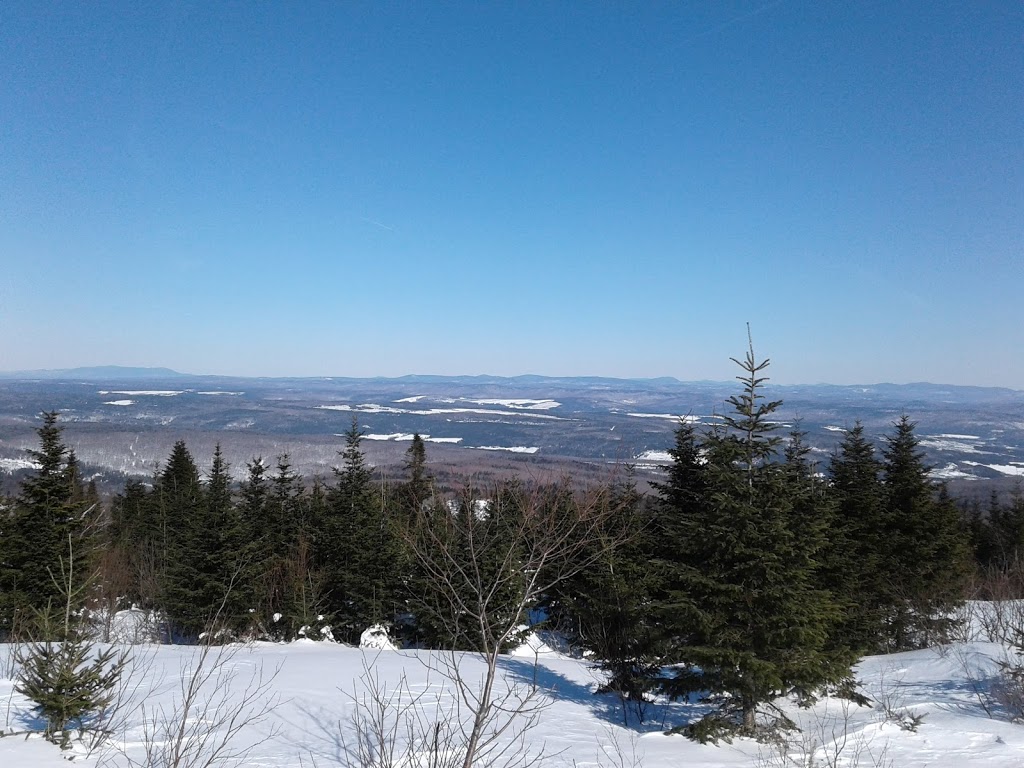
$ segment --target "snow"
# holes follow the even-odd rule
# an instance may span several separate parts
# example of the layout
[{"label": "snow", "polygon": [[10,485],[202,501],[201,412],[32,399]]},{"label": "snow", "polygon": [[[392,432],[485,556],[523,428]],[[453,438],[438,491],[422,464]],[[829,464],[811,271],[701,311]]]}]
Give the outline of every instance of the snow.
[{"label": "snow", "polygon": [[[457,398],[443,397],[435,397],[430,398],[438,402],[449,403],[463,402],[479,405],[498,405],[513,409],[534,410],[546,410],[558,407],[562,404],[551,399],[534,399],[524,398],[502,399]],[[417,395],[394,400],[393,403],[418,403],[429,396],[425,395]]]},{"label": "snow", "polygon": [[[314,765],[325,768],[343,765],[343,743],[353,744],[360,703],[380,690],[391,703],[412,706],[428,725],[468,716],[456,710],[459,692],[447,671],[456,663],[463,680],[473,685],[483,677],[484,665],[476,655],[352,648],[336,644],[301,641],[287,645],[265,643],[214,649],[208,660],[220,661],[223,673],[200,691],[200,700],[223,708],[244,707],[246,691],[261,680],[268,686],[254,706],[270,705],[269,716],[242,729],[233,745],[253,750],[239,765],[289,768]],[[827,697],[805,711],[783,702],[784,711],[804,728],[790,743],[791,757],[815,751],[819,760],[833,743],[846,744],[838,762],[843,767],[888,765],[900,768],[1014,768],[1024,764],[1024,726],[987,713],[977,692],[989,685],[1007,651],[1003,644],[972,642],[861,660],[855,673],[876,705],[863,708]],[[604,678],[589,662],[562,654],[552,644],[534,636],[500,662],[499,692],[537,682],[544,707],[537,712],[536,724],[523,735],[528,754],[544,749],[549,756],[539,764],[556,768],[614,766],[712,768],[782,766],[769,747],[743,738],[722,746],[702,745],[662,732],[701,711],[686,703],[653,702],[644,723],[625,726],[615,698],[593,694]],[[129,676],[130,686],[138,686],[123,725],[116,730],[108,766],[126,766],[126,756],[142,762],[147,738],[143,720],[173,710],[200,652],[195,646],[134,646],[137,664]],[[0,766],[7,768],[57,768],[67,765],[57,748],[36,737],[0,737]],[[13,647],[0,645],[0,730],[23,730],[33,722],[25,699],[13,690],[8,659]],[[98,768],[101,756],[78,755],[75,765]],[[915,732],[899,727],[912,716],[922,718]],[[216,722],[198,715],[195,723]]]},{"label": "snow", "polygon": [[661,462],[669,462],[674,461],[672,457],[667,451],[653,450],[647,450],[637,456],[636,460],[640,461]]},{"label": "snow", "polygon": [[133,405],[136,401],[129,399],[124,399],[120,400],[107,401],[103,403],[107,405],[120,406],[129,406]]},{"label": "snow", "polygon": [[[412,441],[414,437],[414,433],[394,433],[384,434],[372,433],[362,435],[363,439],[374,441],[392,441],[396,442],[407,441]],[[423,441],[433,443],[444,443],[457,444],[464,439],[460,437],[432,437],[427,434],[421,434],[420,436]],[[336,435],[340,437],[345,435]]]},{"label": "snow", "polygon": [[990,465],[985,465],[990,468],[1003,474],[1014,476],[1024,476],[1024,466],[1020,466],[1016,464],[1003,465],[995,464]]},{"label": "snow", "polygon": [[976,475],[961,470],[956,463],[951,462],[942,467],[936,467],[929,473],[932,478],[943,480],[962,478],[963,479],[978,479]]},{"label": "snow", "polygon": [[[936,435],[923,437],[918,444],[923,447],[930,448],[941,451],[951,451],[960,453],[975,454],[991,453],[992,452],[980,450],[973,444],[968,442],[964,442],[963,439],[956,439],[951,435]],[[970,439],[970,436],[955,436],[958,438],[963,438]]]},{"label": "snow", "polygon": [[538,400],[536,399],[478,399],[462,398],[461,401],[482,405],[500,405],[515,409],[538,410],[546,410],[560,407],[562,403],[549,399]]},{"label": "snow", "polygon": [[834,425],[827,425],[823,427],[826,430],[835,432],[844,433],[848,430],[842,427]]},{"label": "snow", "polygon": [[103,390],[97,393],[101,395],[116,395],[139,396],[176,396],[184,393],[184,391],[154,390],[109,390],[111,391]]},{"label": "snow", "polygon": [[1012,476],[1024,476],[1024,467],[1017,464],[1009,464],[1005,465],[999,464],[984,464],[972,461],[966,461],[963,463],[972,466],[986,467],[1000,473]]},{"label": "snow", "polygon": [[362,649],[370,649],[394,651],[399,649],[390,639],[387,628],[377,623],[363,631],[360,637],[359,647]]},{"label": "snow", "polygon": [[666,419],[676,421],[681,421],[687,423],[700,423],[701,416],[669,414],[667,413],[662,414],[654,413],[627,413],[628,416],[640,418],[647,418]]},{"label": "snow", "polygon": [[0,470],[8,472],[12,472],[23,469],[39,469],[40,465],[36,462],[27,459],[13,458],[0,458]]},{"label": "snow", "polygon": [[317,409],[360,413],[422,415],[472,414],[526,417],[551,420],[563,420],[562,418],[546,414],[534,413],[518,409],[514,412],[480,408],[451,408],[411,409],[399,408],[371,403],[366,404],[351,405],[345,404],[323,405],[316,406]]},{"label": "snow", "polygon": [[536,453],[540,450],[539,447],[512,446],[508,447],[498,446],[474,446],[472,447],[478,450],[495,451],[506,451],[515,453],[530,454]]}]

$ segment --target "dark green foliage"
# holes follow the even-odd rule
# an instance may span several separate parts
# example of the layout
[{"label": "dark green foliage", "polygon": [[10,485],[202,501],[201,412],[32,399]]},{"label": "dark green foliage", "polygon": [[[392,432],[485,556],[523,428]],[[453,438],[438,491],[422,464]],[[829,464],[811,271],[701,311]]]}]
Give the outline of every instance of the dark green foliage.
[{"label": "dark green foliage", "polygon": [[1006,505],[1000,501],[996,493],[992,492],[988,504],[984,507],[975,503],[967,509],[968,525],[975,561],[981,569],[1007,572],[1024,560],[1024,497],[1018,491]]},{"label": "dark green foliage", "polygon": [[164,506],[165,544],[169,558],[165,563],[164,607],[175,632],[184,638],[195,639],[206,630],[227,631],[229,638],[247,630],[249,619],[247,610],[252,600],[251,589],[244,578],[249,536],[247,528],[233,502],[227,465],[218,445],[215,450],[212,466],[205,486],[201,485],[194,461],[180,443],[175,448],[157,487],[157,494]]},{"label": "dark green foliage", "polygon": [[432,481],[426,465],[427,464],[425,444],[420,435],[416,433],[407,452],[405,466],[408,473],[408,478],[402,490],[405,496],[404,501],[407,508],[413,511],[418,510],[422,504],[430,498],[432,491]]},{"label": "dark green foliage", "polygon": [[824,569],[825,584],[832,592],[842,612],[835,637],[860,653],[878,652],[884,645],[885,622],[894,609],[895,598],[885,557],[887,535],[885,508],[885,494],[881,479],[882,465],[876,457],[874,447],[865,437],[862,425],[858,422],[846,435],[830,462],[831,490],[835,505]]},{"label": "dark green foliage", "polygon": [[6,635],[16,626],[19,612],[23,617],[44,608],[55,596],[51,573],[55,573],[71,538],[77,547],[80,543],[87,516],[96,513],[95,504],[87,505],[76,461],[62,441],[62,428],[57,423],[57,412],[43,413],[43,425],[37,430],[40,440],[40,449],[28,452],[40,468],[23,480],[13,509],[5,516],[0,544],[0,636]]},{"label": "dark green foliage", "polygon": [[363,437],[354,418],[352,424],[345,436],[346,444],[341,454],[342,466],[335,470],[335,484],[328,494],[328,516],[325,522],[320,561],[324,571],[328,605],[335,619],[335,635],[349,642],[357,642],[362,631],[375,623],[391,624],[399,608],[397,589],[400,574],[396,572],[395,565],[399,550],[395,529],[384,500],[383,487],[377,488],[360,446]]},{"label": "dark green foliage", "polygon": [[123,491],[112,499],[106,532],[106,548],[102,589],[106,596],[107,609],[116,609],[118,601],[123,599],[127,604],[149,609],[160,607],[163,586],[154,567],[157,561],[158,533],[154,525],[154,499],[141,482],[129,479]]},{"label": "dark green foliage", "polygon": [[632,716],[642,722],[661,667],[661,642],[649,608],[649,596],[656,585],[657,572],[647,560],[659,542],[652,521],[651,506],[637,493],[631,467],[627,467],[626,480],[612,485],[600,498],[608,507],[602,526],[588,536],[578,555],[587,565],[571,578],[558,585],[548,604],[553,619],[572,641],[592,654],[598,667],[606,673],[607,681],[598,689],[598,693],[611,693],[619,699],[625,726]]},{"label": "dark green foliage", "polygon": [[660,496],[655,505],[651,564],[655,577],[652,594],[651,612],[666,641],[670,645],[679,641],[680,617],[694,611],[691,583],[699,575],[695,569],[700,561],[699,545],[704,539],[701,527],[707,505],[708,483],[705,473],[705,464],[694,428],[684,421],[676,430],[674,446],[669,451],[672,461],[668,468],[668,480],[664,483],[654,485]]},{"label": "dark green foliage", "polygon": [[[320,638],[319,628],[328,624],[324,599],[324,579],[315,562],[315,542],[319,535],[318,522],[313,513],[313,496],[306,493],[300,476],[292,469],[288,455],[284,454],[278,457],[274,475],[268,479],[261,459],[250,463],[248,477],[241,487],[241,513],[252,533],[250,577],[254,592],[255,621],[260,635],[280,640],[291,640],[301,636]],[[322,503],[322,491],[316,490],[317,495]]]},{"label": "dark green foliage", "polygon": [[64,554],[58,557],[57,566],[50,575],[55,598],[59,598],[60,608],[55,608],[56,599],[48,603],[45,609],[35,609],[35,637],[17,652],[19,671],[15,690],[32,701],[35,714],[45,721],[43,730],[45,737],[64,748],[70,746],[71,729],[102,730],[107,708],[114,701],[121,676],[128,662],[128,652],[109,648],[100,651],[88,640],[82,620],[82,600],[89,588],[91,579],[80,576],[76,571],[74,540],[69,534]]},{"label": "dark green foliage", "polygon": [[885,494],[885,538],[881,549],[893,592],[893,612],[889,618],[886,635],[889,649],[896,650],[923,647],[946,638],[950,629],[952,608],[961,600],[967,572],[967,537],[959,511],[942,489],[936,489],[928,477],[929,468],[924,463],[912,422],[905,414],[894,426],[894,434],[886,438],[883,471],[883,486]]},{"label": "dark green foliage", "polygon": [[97,649],[76,628],[66,633],[62,641],[29,642],[21,652],[19,678],[14,689],[32,701],[34,713],[45,721],[44,734],[46,738],[66,748],[70,745],[71,729],[88,730],[95,727],[116,694],[116,689],[127,663],[127,653],[112,647]]},{"label": "dark green foliage", "polygon": [[182,548],[191,544],[191,539],[186,541],[184,537],[202,503],[202,491],[199,471],[184,441],[177,441],[165,467],[156,476],[150,503],[142,520],[140,535],[153,544],[156,561],[154,565],[162,583],[166,583],[166,574],[169,564],[187,554]]},{"label": "dark green foliage", "polygon": [[[781,403],[766,400],[761,393],[767,361],[757,363],[751,350],[743,361],[742,392],[728,400],[733,410],[722,417],[722,424],[696,441],[689,427],[681,427],[674,455],[676,464],[662,490],[664,530],[679,531],[679,537],[660,555],[666,572],[664,604],[656,607],[671,649],[667,660],[684,665],[664,687],[673,696],[697,695],[718,707],[716,712],[685,730],[693,739],[714,740],[732,734],[761,735],[756,713],[777,697],[793,693],[806,700],[823,687],[849,677],[849,656],[830,648],[827,641],[836,610],[827,591],[818,586],[817,559],[821,536],[803,537],[808,518],[814,517],[815,490],[802,463],[799,443],[786,463],[775,462],[778,439],[769,418]],[[789,723],[776,719],[774,727],[787,727]]]},{"label": "dark green foliage", "polygon": [[[527,546],[523,517],[527,504],[542,503],[535,499],[528,500],[517,482],[506,482],[486,492],[468,486],[458,497],[420,511],[409,535],[418,565],[411,583],[412,603],[421,642],[429,647],[490,652],[497,646],[505,649],[516,642],[518,635],[508,629],[514,624],[531,596],[526,595],[528,576],[522,566]],[[544,503],[557,504],[561,501],[558,491],[551,489]],[[540,596],[533,596],[535,604]]]},{"label": "dark green foliage", "polygon": [[197,602],[205,606],[210,616],[216,616],[217,629],[225,629],[236,636],[248,630],[251,619],[248,610],[254,601],[254,590],[251,583],[246,577],[252,556],[249,546],[252,538],[249,528],[233,501],[228,463],[224,460],[219,444],[215,448],[212,466],[206,484],[194,531],[197,536],[195,550],[202,553],[203,572]]}]

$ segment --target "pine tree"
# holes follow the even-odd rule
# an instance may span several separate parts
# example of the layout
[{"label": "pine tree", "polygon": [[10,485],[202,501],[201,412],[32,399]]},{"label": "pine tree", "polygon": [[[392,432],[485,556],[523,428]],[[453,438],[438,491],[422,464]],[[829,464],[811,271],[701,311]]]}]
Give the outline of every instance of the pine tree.
[{"label": "pine tree", "polygon": [[625,725],[629,727],[631,716],[643,722],[651,691],[655,689],[661,666],[661,642],[650,609],[650,599],[657,585],[657,571],[648,560],[660,541],[653,524],[651,507],[637,491],[633,466],[626,466],[626,478],[603,490],[599,498],[608,510],[601,515],[605,523],[597,530],[589,533],[578,555],[587,566],[557,587],[548,610],[554,613],[559,626],[577,645],[588,650],[608,678],[596,692],[613,694],[619,699]]},{"label": "pine tree", "polygon": [[310,500],[302,487],[302,479],[292,468],[287,453],[277,457],[276,473],[268,480],[265,476],[265,466],[261,460],[249,465],[249,478],[242,486],[242,509],[252,528],[258,621],[272,638],[287,640],[309,633],[307,628],[320,621],[317,617],[323,614],[321,578],[314,561],[314,540],[319,536],[310,511]]},{"label": "pine tree", "polygon": [[825,559],[825,583],[832,592],[841,610],[841,618],[835,629],[835,637],[860,653],[881,652],[886,644],[884,638],[886,621],[894,609],[895,599],[885,554],[888,549],[884,491],[881,480],[882,465],[876,457],[874,448],[864,435],[863,427],[858,421],[847,433],[830,462],[831,493],[835,506],[834,520],[829,535],[830,542]]},{"label": "pine tree", "polygon": [[655,505],[651,564],[655,582],[651,612],[668,642],[675,642],[680,617],[694,612],[693,597],[690,586],[696,576],[695,563],[701,562],[707,554],[702,548],[706,541],[701,527],[709,505],[705,460],[694,427],[684,420],[676,430],[674,445],[668,452],[673,461],[667,468],[667,482],[653,484],[660,496]]},{"label": "pine tree", "polygon": [[4,552],[0,554],[0,633],[7,633],[15,626],[17,614],[30,615],[32,610],[42,610],[55,596],[52,576],[67,549],[69,536],[76,546],[80,543],[83,529],[84,499],[76,461],[69,462],[69,452],[62,438],[63,428],[57,424],[58,414],[54,412],[43,413],[43,424],[37,431],[41,448],[29,452],[39,469],[22,481],[13,512],[4,525]]},{"label": "pine tree", "polygon": [[952,609],[962,597],[967,569],[966,533],[961,524],[959,512],[946,494],[936,499],[937,491],[928,477],[929,470],[914,432],[915,424],[905,414],[894,425],[895,433],[887,438],[884,452],[883,483],[885,494],[885,555],[890,582],[894,589],[893,613],[888,628],[888,638],[893,651],[925,646],[948,635]]},{"label": "pine tree", "polygon": [[58,569],[51,573],[51,579],[61,603],[61,614],[58,618],[51,610],[38,610],[40,640],[30,642],[18,651],[19,673],[15,690],[32,701],[35,714],[44,720],[43,736],[65,749],[69,747],[73,728],[83,731],[101,729],[104,714],[116,695],[116,689],[129,660],[128,652],[111,647],[97,649],[88,637],[88,628],[82,624],[80,607],[90,580],[76,573],[73,538],[69,535],[66,554],[58,558]]},{"label": "pine tree", "polygon": [[166,465],[156,477],[144,529],[153,542],[153,568],[160,592],[159,602],[166,612],[171,626],[171,633],[190,639],[201,633],[207,619],[205,606],[199,605],[191,597],[203,587],[204,575],[207,567],[203,539],[209,532],[202,529],[203,492],[198,468],[184,441],[177,441]]},{"label": "pine tree", "polygon": [[247,550],[252,538],[249,528],[234,503],[231,487],[230,469],[218,443],[215,448],[212,464],[205,487],[198,525],[195,530],[200,533],[205,531],[205,538],[197,542],[197,550],[203,552],[205,568],[204,596],[201,600],[209,617],[216,617],[217,626],[237,634],[249,629],[250,618],[248,612],[254,598],[254,590],[247,576],[252,554]]},{"label": "pine tree", "polygon": [[[677,454],[684,464],[672,467],[681,481],[677,487],[671,477],[662,498],[670,511],[673,498],[682,502],[678,523],[687,533],[676,542],[672,590],[674,615],[659,606],[672,647],[668,660],[683,666],[664,687],[673,696],[697,695],[718,705],[717,711],[684,729],[693,739],[714,740],[734,734],[760,735],[757,711],[775,698],[794,693],[806,699],[827,684],[840,682],[850,674],[847,655],[829,649],[827,641],[834,608],[827,592],[819,587],[814,559],[801,551],[802,543],[794,525],[800,516],[786,468],[775,460],[779,439],[769,418],[781,403],[762,396],[767,361],[757,362],[751,348],[744,361],[735,361],[743,370],[741,393],[728,399],[732,411],[695,446],[685,427],[677,440]],[[780,718],[772,726],[792,725]],[[690,476],[700,474],[699,484]]]},{"label": "pine tree", "polygon": [[397,542],[394,529],[379,495],[375,493],[372,474],[361,448],[362,435],[355,417],[345,436],[345,447],[341,454],[342,466],[335,470],[336,481],[328,496],[329,516],[325,526],[322,564],[326,572],[329,606],[337,622],[336,628],[347,641],[356,642],[363,630],[374,624],[392,622],[396,611],[395,592],[399,574],[394,571]]},{"label": "pine tree", "polygon": [[412,442],[406,452],[405,468],[408,473],[408,478],[401,490],[402,505],[411,513],[415,513],[430,496],[432,479],[428,470],[425,444],[419,433],[414,433]]}]

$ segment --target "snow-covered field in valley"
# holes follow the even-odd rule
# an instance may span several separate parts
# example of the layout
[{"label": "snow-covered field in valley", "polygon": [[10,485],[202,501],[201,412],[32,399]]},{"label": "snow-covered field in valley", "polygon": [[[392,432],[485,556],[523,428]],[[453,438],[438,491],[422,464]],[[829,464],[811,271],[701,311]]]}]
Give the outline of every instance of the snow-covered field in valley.
[{"label": "snow-covered field in valley", "polygon": [[[542,645],[538,654],[525,647],[501,660],[500,690],[527,691],[534,681],[539,686],[537,720],[510,749],[525,758],[543,755],[535,764],[581,768],[586,766],[723,768],[727,766],[891,766],[895,768],[994,768],[1024,765],[1024,725],[1013,724],[983,696],[998,675],[998,660],[1006,656],[1005,646],[989,643],[972,643],[864,659],[856,673],[875,706],[863,708],[831,697],[805,711],[786,703],[785,711],[802,725],[802,734],[793,734],[786,763],[773,748],[742,739],[718,746],[701,745],[662,731],[702,711],[692,704],[659,702],[649,706],[642,725],[632,716],[626,728],[616,699],[593,694],[602,676],[589,662],[559,654]],[[376,651],[308,641],[284,645],[266,643],[213,649],[205,660],[203,684],[188,716],[181,718],[183,681],[193,680],[200,649],[186,646],[135,646],[123,717],[114,717],[116,734],[101,754],[85,755],[80,744],[73,750],[75,765],[146,765],[146,745],[165,741],[160,728],[185,720],[194,739],[205,738],[208,750],[228,731],[223,717],[241,714],[241,721],[253,720],[233,736],[224,754],[239,758],[212,765],[318,767],[355,765],[357,723],[373,709],[360,705],[385,698],[389,726],[404,714],[416,716],[414,731],[431,734],[434,722],[458,722],[458,690],[445,662],[450,656],[422,651]],[[66,765],[58,748],[35,736],[11,735],[0,739],[0,767],[22,768]],[[25,698],[14,691],[8,659],[13,647],[0,645],[0,729],[7,733],[38,727]],[[471,655],[457,655],[461,677],[473,688],[485,673],[481,660]],[[528,720],[519,717],[502,737],[505,744]]]}]

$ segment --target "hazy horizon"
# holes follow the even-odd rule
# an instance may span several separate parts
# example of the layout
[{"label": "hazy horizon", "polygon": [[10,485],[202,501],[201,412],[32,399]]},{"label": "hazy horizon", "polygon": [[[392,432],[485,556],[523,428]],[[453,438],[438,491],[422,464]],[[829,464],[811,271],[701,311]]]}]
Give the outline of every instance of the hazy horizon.
[{"label": "hazy horizon", "polygon": [[[334,373],[273,375],[261,374],[231,374],[212,372],[183,371],[167,366],[133,366],[113,364],[101,364],[58,368],[24,369],[0,369],[0,378],[16,375],[43,374],[110,369],[153,371],[167,371],[170,375],[201,378],[208,377],[235,379],[280,379],[396,379],[422,377],[449,378],[517,378],[534,377],[547,379],[602,378],[635,381],[673,379],[683,384],[700,383],[729,384],[736,380],[736,376],[719,379],[695,376],[683,378],[668,375],[654,376],[616,376],[601,374],[569,374],[526,372],[507,374],[497,374],[488,372],[462,373],[408,372],[394,375]],[[957,384],[949,382],[920,380],[908,381],[879,380],[875,381],[862,380],[841,382],[824,380],[810,381],[779,381],[768,375],[768,384],[788,387],[811,386],[912,386],[916,385],[964,387],[998,388],[1024,392],[1024,388],[992,384]],[[124,375],[124,381],[138,381],[146,378]],[[771,374],[771,366],[764,373]]]}]

